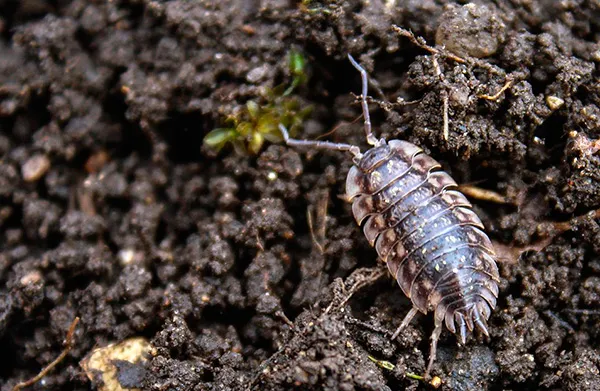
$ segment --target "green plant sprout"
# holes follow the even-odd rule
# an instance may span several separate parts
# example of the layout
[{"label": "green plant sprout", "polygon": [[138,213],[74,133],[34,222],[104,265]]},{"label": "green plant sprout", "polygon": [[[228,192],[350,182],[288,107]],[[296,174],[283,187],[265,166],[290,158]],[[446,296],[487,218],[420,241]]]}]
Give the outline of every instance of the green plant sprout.
[{"label": "green plant sprout", "polygon": [[[368,358],[372,361],[378,366],[385,369],[392,371],[397,367],[394,364],[388,361],[383,360],[379,360],[372,356],[368,354]],[[429,384],[436,389],[440,387],[443,381],[437,376],[435,376],[429,380]],[[426,381],[425,377],[409,372],[405,372],[404,375],[408,378],[415,380],[422,381]]]},{"label": "green plant sprout", "polygon": [[236,152],[241,155],[256,154],[260,151],[265,141],[276,143],[282,142],[283,138],[279,128],[280,124],[284,125],[289,131],[291,135],[295,135],[313,108],[309,106],[302,108],[300,104],[296,98],[289,96],[298,86],[305,84],[308,78],[306,71],[306,61],[304,56],[299,52],[293,49],[288,53],[288,68],[293,80],[286,90],[284,84],[268,90],[264,99],[265,103],[261,105],[254,100],[249,100],[239,112],[228,116],[225,121],[226,127],[214,129],[207,134],[203,141],[204,145],[217,152],[230,143]]},{"label": "green plant sprout", "polygon": [[395,365],[388,361],[383,360],[379,360],[374,357],[370,355],[367,357],[377,365],[382,368],[389,370],[393,370],[395,369]]},{"label": "green plant sprout", "polygon": [[286,90],[283,94],[283,96],[287,96],[291,94],[295,88],[306,83],[308,79],[307,71],[306,66],[306,60],[302,53],[295,50],[291,49],[288,54],[288,68],[290,73],[293,77],[292,84]]},{"label": "green plant sprout", "polygon": [[295,134],[313,107],[300,108],[296,99],[285,97],[279,97],[271,103],[261,106],[254,101],[248,101],[245,107],[239,115],[230,115],[225,122],[231,127],[214,129],[205,136],[203,144],[218,152],[227,144],[232,144],[238,154],[258,154],[265,140],[274,143],[282,142],[283,138],[278,126],[282,124],[289,129],[290,134]]}]

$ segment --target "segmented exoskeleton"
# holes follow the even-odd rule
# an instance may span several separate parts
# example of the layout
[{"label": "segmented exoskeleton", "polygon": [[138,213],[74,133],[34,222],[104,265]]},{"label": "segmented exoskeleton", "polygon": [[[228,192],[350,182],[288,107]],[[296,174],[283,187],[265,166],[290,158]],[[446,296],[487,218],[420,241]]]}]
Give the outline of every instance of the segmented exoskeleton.
[{"label": "segmented exoskeleton", "polygon": [[456,190],[458,184],[440,168],[440,164],[415,145],[406,141],[377,139],[372,132],[366,96],[368,83],[366,71],[349,55],[349,60],[362,75],[362,94],[361,99],[367,142],[373,147],[364,153],[355,145],[328,142],[290,139],[286,129],[280,126],[287,145],[338,150],[351,152],[354,164],[347,175],[346,192],[352,203],[352,210],[357,223],[362,226],[367,239],[376,249],[380,259],[385,263],[407,297],[411,299],[413,306],[391,338],[395,339],[419,311],[423,313],[434,311],[435,327],[431,337],[430,359],[425,373],[428,377],[436,355],[437,344],[444,323],[451,332],[457,334],[464,345],[468,334],[476,327],[488,336],[487,321],[496,304],[499,277],[492,243],[484,232],[482,223],[463,194]]}]

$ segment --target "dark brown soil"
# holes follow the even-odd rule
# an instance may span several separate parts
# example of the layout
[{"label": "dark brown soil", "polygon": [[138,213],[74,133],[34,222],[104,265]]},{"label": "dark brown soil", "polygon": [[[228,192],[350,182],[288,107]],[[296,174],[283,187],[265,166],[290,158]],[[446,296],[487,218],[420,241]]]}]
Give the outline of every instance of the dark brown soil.
[{"label": "dark brown soil", "polygon": [[[58,356],[71,321],[81,316],[71,353],[32,390],[82,390],[92,388],[78,362],[95,347],[137,336],[148,337],[157,350],[144,372],[122,377],[124,384],[148,390],[372,390],[429,389],[427,384],[405,376],[424,373],[432,316],[418,316],[395,342],[388,338],[412,305],[388,276],[359,290],[347,303],[343,302],[353,284],[380,266],[341,196],[351,160],[337,152],[298,151],[267,143],[258,156],[241,157],[228,148],[216,156],[202,147],[202,138],[232,111],[276,85],[290,81],[286,56],[291,47],[306,55],[311,81],[293,92],[297,99],[315,108],[300,137],[314,138],[345,122],[329,139],[365,146],[356,103],[351,93],[359,92],[359,77],[344,56],[349,52],[359,59],[384,94],[371,94],[387,102],[417,100],[411,105],[371,105],[377,134],[414,141],[441,162],[459,183],[473,184],[506,196],[513,205],[473,199],[475,209],[502,251],[499,264],[502,278],[499,305],[490,320],[491,338],[477,335],[461,348],[453,335],[444,330],[433,374],[442,378],[444,390],[600,390],[600,225],[594,216],[572,219],[600,207],[600,77],[600,7],[597,1],[510,0],[480,1],[464,8],[449,1],[193,1],[76,1],[0,0],[0,361],[0,391],[8,391]],[[391,29],[394,23],[469,60],[463,63],[437,55],[441,78],[436,74],[434,57]],[[327,215],[323,255],[309,233],[307,211],[325,206]],[[448,98],[449,133],[443,137],[443,96]],[[509,79],[512,85],[493,101],[480,96],[496,94]],[[394,370],[379,367],[369,356],[395,364]],[[553,222],[566,222],[567,229],[552,229]]]}]

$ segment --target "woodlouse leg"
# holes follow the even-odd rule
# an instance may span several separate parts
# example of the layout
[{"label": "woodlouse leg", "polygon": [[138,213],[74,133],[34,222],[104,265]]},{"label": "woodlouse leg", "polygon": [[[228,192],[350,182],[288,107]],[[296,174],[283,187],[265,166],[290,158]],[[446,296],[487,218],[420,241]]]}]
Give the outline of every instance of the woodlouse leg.
[{"label": "woodlouse leg", "polygon": [[435,327],[433,332],[431,336],[431,340],[430,355],[428,365],[424,376],[426,380],[429,378],[429,374],[436,357],[437,348],[437,344],[441,334],[442,328],[442,321],[438,321],[437,318],[435,322]]},{"label": "woodlouse leg", "polygon": [[364,121],[364,128],[367,141],[368,145],[377,145],[378,141],[376,137],[373,135],[372,130],[369,111],[367,102],[368,82],[368,76],[364,68],[361,67],[349,53],[348,58],[351,63],[360,73],[362,82],[361,103],[363,113]]},{"label": "woodlouse leg", "polygon": [[289,137],[289,133],[283,124],[279,124],[279,128],[281,132],[285,142],[288,146],[301,147],[310,147],[320,149],[326,149],[340,151],[349,152],[355,157],[359,158],[362,156],[358,147],[353,145],[342,143],[335,143],[327,141],[307,140],[303,140],[293,139]]},{"label": "woodlouse leg", "polygon": [[414,317],[419,311],[417,307],[413,307],[405,317],[398,328],[397,329],[392,336],[392,340],[395,340],[403,329],[409,324]]}]

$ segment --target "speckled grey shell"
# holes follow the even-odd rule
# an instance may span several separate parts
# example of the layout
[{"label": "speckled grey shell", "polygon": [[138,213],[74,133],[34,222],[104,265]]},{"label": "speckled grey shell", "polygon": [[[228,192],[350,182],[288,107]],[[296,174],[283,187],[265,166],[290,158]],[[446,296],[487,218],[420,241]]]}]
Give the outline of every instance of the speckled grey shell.
[{"label": "speckled grey shell", "polygon": [[352,210],[357,223],[363,226],[365,235],[371,245],[375,247],[381,260],[385,262],[405,294],[420,312],[435,311],[436,321],[443,321],[451,332],[467,328],[472,332],[474,324],[487,321],[496,304],[499,277],[492,243],[484,232],[482,223],[463,194],[456,190],[457,184],[446,172],[442,171],[439,163],[413,144],[405,141],[393,140],[374,147],[366,152],[349,171],[346,184],[346,192],[352,203]]}]

